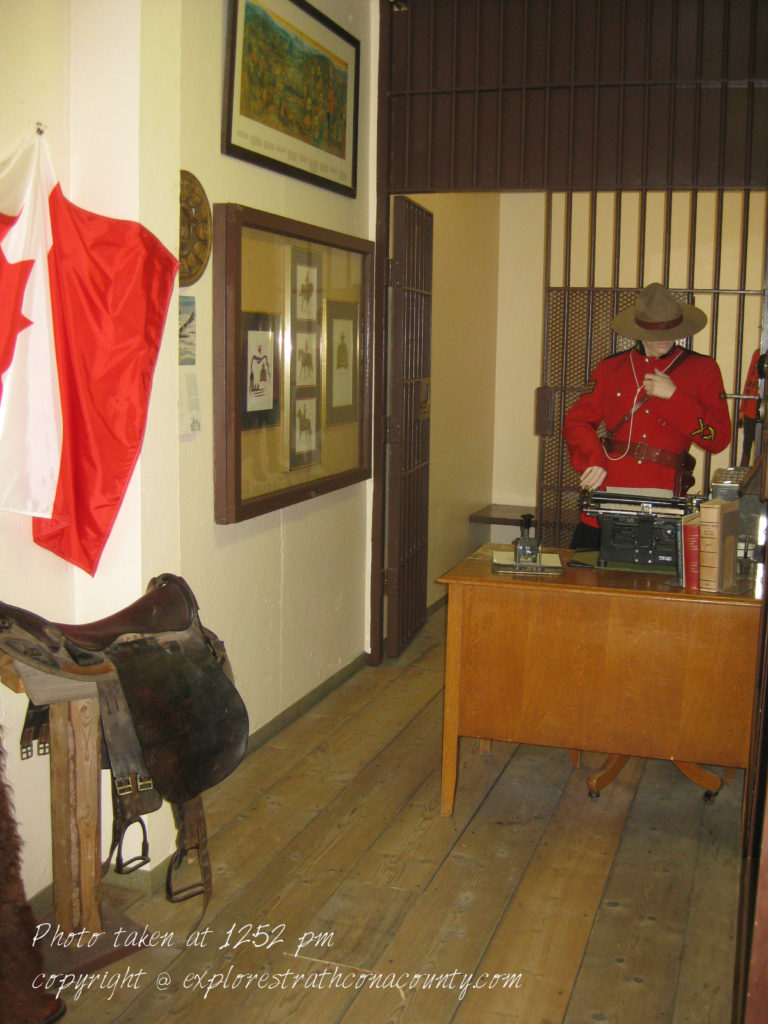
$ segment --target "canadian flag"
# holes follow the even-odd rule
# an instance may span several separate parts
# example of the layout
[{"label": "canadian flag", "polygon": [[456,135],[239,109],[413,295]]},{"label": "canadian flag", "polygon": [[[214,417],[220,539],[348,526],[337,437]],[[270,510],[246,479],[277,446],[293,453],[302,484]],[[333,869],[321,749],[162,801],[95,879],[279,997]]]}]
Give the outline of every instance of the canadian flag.
[{"label": "canadian flag", "polygon": [[0,163],[0,509],[32,516],[34,542],[94,575],[141,449],[153,374],[179,262],[156,237],[138,223],[101,216],[79,208],[64,197],[55,177],[45,137],[33,131],[10,157]]}]

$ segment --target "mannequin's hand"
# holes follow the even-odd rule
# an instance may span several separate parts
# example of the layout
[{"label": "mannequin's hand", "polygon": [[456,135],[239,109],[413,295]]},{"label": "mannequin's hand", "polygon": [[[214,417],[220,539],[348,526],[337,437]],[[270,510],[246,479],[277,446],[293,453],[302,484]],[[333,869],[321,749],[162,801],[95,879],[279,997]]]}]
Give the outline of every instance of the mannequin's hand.
[{"label": "mannequin's hand", "polygon": [[595,490],[599,488],[607,476],[607,470],[600,466],[590,466],[585,469],[580,477],[579,483],[581,488],[585,490]]},{"label": "mannequin's hand", "polygon": [[667,399],[671,398],[677,388],[669,376],[655,369],[652,373],[645,375],[643,382],[644,388],[647,394],[651,397],[658,397],[663,399]]}]

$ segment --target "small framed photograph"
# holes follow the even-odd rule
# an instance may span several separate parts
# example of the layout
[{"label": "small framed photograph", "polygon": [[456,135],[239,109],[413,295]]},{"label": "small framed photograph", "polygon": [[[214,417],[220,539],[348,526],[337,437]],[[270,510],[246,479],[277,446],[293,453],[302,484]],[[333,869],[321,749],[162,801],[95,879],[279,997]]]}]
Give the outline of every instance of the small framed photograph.
[{"label": "small framed photograph", "polygon": [[319,333],[315,331],[305,331],[297,330],[294,335],[294,368],[293,383],[296,388],[317,388],[320,369]]},{"label": "small framed photograph", "polygon": [[326,305],[327,353],[326,378],[326,421],[329,425],[357,420],[358,372],[358,304],[348,302],[328,301]]},{"label": "small framed photograph", "polygon": [[295,391],[293,399],[293,412],[291,428],[290,463],[292,469],[297,467],[313,465],[320,461],[319,401],[316,395],[305,395]]},{"label": "small framed photograph", "polygon": [[280,424],[280,379],[282,322],[280,316],[261,313],[243,313],[242,318],[242,337],[241,346],[242,360],[241,383],[242,388],[241,429],[247,429]]},{"label": "small framed photograph", "polygon": [[294,248],[292,252],[292,306],[294,319],[300,321],[306,321],[317,324],[322,292],[321,261],[317,253]]},{"label": "small framed photograph", "polygon": [[356,196],[360,43],[356,38],[304,0],[229,0],[229,9],[222,131],[222,152],[351,197]]}]

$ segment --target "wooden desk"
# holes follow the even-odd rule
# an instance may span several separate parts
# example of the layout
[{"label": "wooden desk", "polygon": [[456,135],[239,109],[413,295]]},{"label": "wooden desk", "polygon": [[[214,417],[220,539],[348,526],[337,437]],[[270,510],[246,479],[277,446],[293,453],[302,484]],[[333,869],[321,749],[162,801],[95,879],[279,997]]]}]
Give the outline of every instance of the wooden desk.
[{"label": "wooden desk", "polygon": [[[562,576],[531,578],[493,574],[489,544],[439,579],[448,586],[448,605],[442,770],[442,814],[452,814],[457,775],[458,736],[465,736],[744,768],[748,763],[755,681],[760,604],[754,597],[685,592],[669,584],[669,578],[652,573],[566,568]],[[564,566],[571,552],[561,552]]]}]

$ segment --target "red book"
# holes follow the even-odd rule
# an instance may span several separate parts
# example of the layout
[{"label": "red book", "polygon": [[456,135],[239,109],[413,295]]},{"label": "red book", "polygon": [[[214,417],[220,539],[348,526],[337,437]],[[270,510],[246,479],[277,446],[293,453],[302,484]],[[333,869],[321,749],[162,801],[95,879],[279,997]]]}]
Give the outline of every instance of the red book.
[{"label": "red book", "polygon": [[683,552],[683,582],[686,590],[699,590],[700,586],[699,560],[700,554],[700,517],[698,512],[693,512],[683,517],[682,522]]}]

